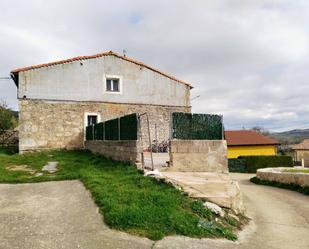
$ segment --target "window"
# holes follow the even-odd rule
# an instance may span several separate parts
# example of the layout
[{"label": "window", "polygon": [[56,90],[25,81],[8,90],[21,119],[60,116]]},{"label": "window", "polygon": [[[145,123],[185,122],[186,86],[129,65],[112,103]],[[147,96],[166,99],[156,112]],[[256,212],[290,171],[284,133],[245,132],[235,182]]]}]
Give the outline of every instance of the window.
[{"label": "window", "polygon": [[106,91],[109,92],[120,92],[120,86],[119,79],[113,78],[114,79],[110,78],[107,78],[106,81]]},{"label": "window", "polygon": [[87,126],[96,124],[97,122],[98,124],[98,116],[96,115],[88,115],[87,118]]}]

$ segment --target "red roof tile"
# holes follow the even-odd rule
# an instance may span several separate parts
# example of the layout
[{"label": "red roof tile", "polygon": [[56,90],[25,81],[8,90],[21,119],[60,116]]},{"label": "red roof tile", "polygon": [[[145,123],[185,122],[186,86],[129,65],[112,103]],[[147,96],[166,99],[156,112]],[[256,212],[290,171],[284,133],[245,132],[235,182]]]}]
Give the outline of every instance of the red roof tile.
[{"label": "red roof tile", "polygon": [[227,145],[229,146],[244,145],[275,145],[280,143],[276,140],[261,134],[255,131],[251,130],[236,130],[234,131],[225,131],[225,137],[227,141]]},{"label": "red roof tile", "polygon": [[56,65],[73,62],[74,61],[84,60],[97,58],[105,56],[113,56],[124,60],[149,69],[166,77],[183,84],[187,85],[191,88],[193,88],[193,86],[189,83],[185,82],[167,74],[159,70],[144,64],[144,63],[135,60],[125,56],[120,55],[112,51],[108,51],[110,52],[106,52],[88,56],[79,56],[63,60],[42,64],[30,66],[29,67],[19,68],[11,71],[13,74],[21,72],[40,68],[45,67]]}]

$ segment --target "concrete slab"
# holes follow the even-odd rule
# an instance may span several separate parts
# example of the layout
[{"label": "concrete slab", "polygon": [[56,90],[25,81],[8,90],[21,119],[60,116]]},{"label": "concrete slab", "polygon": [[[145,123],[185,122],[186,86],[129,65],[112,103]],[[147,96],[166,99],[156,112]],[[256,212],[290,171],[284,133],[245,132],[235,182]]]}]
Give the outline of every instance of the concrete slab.
[{"label": "concrete slab", "polygon": [[[153,155],[154,169],[163,170],[166,168],[167,164],[166,162],[171,160],[170,159],[169,153],[152,153]],[[145,168],[150,169],[151,169],[151,157],[150,152],[144,152],[144,154]]]},{"label": "concrete slab", "polygon": [[241,194],[239,187],[237,183],[231,180],[228,173],[197,172],[164,172],[160,172],[166,180],[171,182],[182,187],[183,191],[187,192],[191,197],[195,198],[199,198],[206,199],[220,206],[233,209],[238,212],[243,212],[244,210]]},{"label": "concrete slab", "polygon": [[57,171],[58,162],[48,162],[47,165],[43,166],[42,171],[48,171],[49,173],[53,173]]},{"label": "concrete slab", "polygon": [[80,181],[62,181],[60,182],[50,182],[30,184],[21,184],[17,185],[1,184],[0,189],[0,249],[37,249],[35,248],[46,249],[63,248],[68,249],[85,248],[89,249],[106,248],[151,248],[153,241],[147,239],[129,235],[124,233],[109,229],[104,223],[101,215],[92,199],[90,194]]}]

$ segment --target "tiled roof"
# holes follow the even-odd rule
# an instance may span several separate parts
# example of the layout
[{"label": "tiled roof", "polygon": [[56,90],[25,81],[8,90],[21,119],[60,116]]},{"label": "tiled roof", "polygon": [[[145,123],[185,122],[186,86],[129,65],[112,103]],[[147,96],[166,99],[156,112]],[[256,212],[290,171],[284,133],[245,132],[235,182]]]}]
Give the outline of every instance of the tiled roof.
[{"label": "tiled roof", "polygon": [[252,130],[237,130],[233,131],[225,131],[225,137],[227,141],[227,145],[229,146],[244,145],[274,145],[279,144],[277,140],[271,138]]},{"label": "tiled roof", "polygon": [[191,88],[193,88],[193,86],[189,83],[185,82],[167,74],[159,70],[144,64],[144,63],[135,60],[121,55],[116,53],[112,51],[108,51],[110,52],[106,52],[88,56],[79,56],[68,59],[57,61],[52,62],[43,64],[35,65],[27,67],[19,68],[11,71],[12,75],[13,74],[21,72],[40,68],[45,67],[56,65],[73,62],[75,61],[91,59],[97,58],[105,56],[113,56],[124,60],[149,69],[166,77],[183,84],[187,85]]},{"label": "tiled roof", "polygon": [[298,150],[309,150],[309,139],[306,139],[301,142],[301,143],[290,146],[293,148],[291,149]]}]

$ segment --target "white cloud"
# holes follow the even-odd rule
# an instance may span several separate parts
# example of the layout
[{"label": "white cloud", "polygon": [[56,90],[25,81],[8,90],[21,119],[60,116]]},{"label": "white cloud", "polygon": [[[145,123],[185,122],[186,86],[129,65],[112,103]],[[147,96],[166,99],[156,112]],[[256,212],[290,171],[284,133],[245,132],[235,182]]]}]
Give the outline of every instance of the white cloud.
[{"label": "white cloud", "polygon": [[[208,1],[202,0],[188,1],[170,0],[145,1],[139,0],[126,1],[116,0],[112,1],[56,0],[47,2],[38,0],[20,1],[13,0],[0,3],[1,14],[0,19],[0,63],[0,76],[6,76],[10,70],[16,67],[35,64],[78,55],[85,55],[108,50],[114,50],[120,52],[124,49],[128,50],[128,55],[192,83],[196,87],[192,92],[193,96],[200,94],[201,97],[193,101],[193,111],[219,113],[225,116],[227,128],[240,128],[244,126],[263,125],[269,129],[278,129],[303,126],[309,123],[309,102],[307,96],[309,89],[308,79],[309,53],[309,2],[288,0],[228,0]],[[7,97],[12,106],[16,106],[14,84],[0,82],[0,98]]]}]

